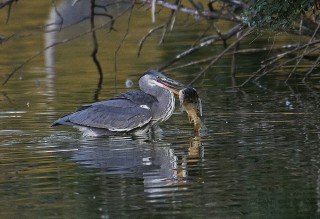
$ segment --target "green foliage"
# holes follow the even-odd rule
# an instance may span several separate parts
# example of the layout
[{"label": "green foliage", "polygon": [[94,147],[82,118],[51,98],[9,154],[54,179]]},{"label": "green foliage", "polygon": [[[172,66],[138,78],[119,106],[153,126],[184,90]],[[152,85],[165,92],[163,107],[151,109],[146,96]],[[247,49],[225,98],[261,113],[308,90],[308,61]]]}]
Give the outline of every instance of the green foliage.
[{"label": "green foliage", "polygon": [[302,12],[310,9],[314,2],[314,0],[251,0],[249,9],[243,13],[243,21],[251,26],[264,27],[270,28],[272,30],[277,30],[289,28],[294,24],[294,22],[299,20]]}]

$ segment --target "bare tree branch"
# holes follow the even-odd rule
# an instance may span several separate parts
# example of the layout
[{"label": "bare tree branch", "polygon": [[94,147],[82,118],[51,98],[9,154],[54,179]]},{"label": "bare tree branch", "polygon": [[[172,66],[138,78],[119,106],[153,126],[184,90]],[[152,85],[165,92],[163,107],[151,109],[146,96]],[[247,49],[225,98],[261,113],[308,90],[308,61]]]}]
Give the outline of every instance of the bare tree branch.
[{"label": "bare tree branch", "polygon": [[[265,72],[266,68],[273,65],[275,63],[279,60],[287,56],[305,48],[308,47],[315,45],[319,43],[320,43],[320,40],[316,40],[318,41],[313,41],[313,42],[302,45],[299,46],[289,51],[284,52],[280,54],[277,54],[276,57],[272,58],[269,62],[265,64],[255,72],[240,85],[240,87],[242,87],[246,85],[247,83],[251,81],[259,75],[259,73],[264,72],[263,74],[258,77],[260,78],[270,71]],[[292,61],[296,59],[296,57],[290,60],[291,61]],[[273,69],[275,69],[274,67]]]},{"label": "bare tree branch", "polygon": [[[69,42],[82,37],[88,34],[92,33],[92,31],[94,31],[105,28],[107,26],[110,24],[113,25],[114,21],[115,20],[120,17],[127,12],[127,10],[131,9],[133,4],[131,2],[131,5],[125,10],[124,10],[112,20],[106,22],[98,26],[94,26],[96,27],[93,29],[91,29],[73,37],[57,42],[54,43],[40,50],[33,55],[28,58],[11,71],[2,82],[2,86],[3,86],[11,79],[13,75],[27,64],[31,62],[34,59],[45,52],[45,51],[49,49]],[[80,21],[81,22],[85,20],[90,18],[90,16],[85,18]],[[56,30],[48,30],[50,31],[45,31],[47,32],[58,31]],[[69,27],[75,24],[72,24],[67,27]],[[14,34],[15,36],[18,34]],[[43,27],[47,27],[47,24],[46,26]],[[126,2],[128,1],[123,1]],[[61,27],[64,28],[66,27]]]},{"label": "bare tree branch", "polygon": [[144,44],[144,43],[149,36],[151,36],[151,34],[164,27],[163,23],[162,25],[160,25],[154,28],[150,29],[146,35],[141,39],[139,43],[137,56],[139,57],[143,46]]},{"label": "bare tree branch", "polygon": [[[157,0],[156,3],[157,4],[167,8],[170,9],[182,12],[188,14],[196,16],[200,16],[198,10],[191,8],[186,7],[182,5],[176,5],[172,3],[165,1],[161,0]],[[236,21],[241,22],[241,18],[237,16],[232,16],[220,13],[221,12],[212,11],[202,10],[202,15],[211,19],[219,19],[232,21]],[[153,0],[141,0],[142,2],[151,4]]]},{"label": "bare tree branch", "polygon": [[[235,51],[229,52],[226,53],[225,56],[230,56],[242,54],[257,53],[268,51],[282,51],[285,49],[289,49],[296,48],[300,46],[300,44],[289,44],[283,46],[268,48],[270,47],[256,48],[243,49],[239,50],[239,49]],[[167,68],[162,72],[168,72],[183,68],[192,66],[193,65],[197,65],[207,63],[209,62],[218,56],[219,55],[216,55],[214,56],[203,58],[199,60],[192,61],[185,64],[180,65],[169,68]]]},{"label": "bare tree branch", "polygon": [[[165,64],[158,68],[161,71],[171,65],[185,57],[198,50],[208,46],[212,44],[218,40],[222,38],[220,37],[222,36],[214,35],[207,40],[198,44],[197,46],[192,47],[189,49],[177,55],[172,59],[170,60]],[[234,28],[229,29],[226,33],[222,34],[223,39],[227,39],[231,37],[237,33],[238,31],[242,30],[245,26],[241,24],[238,24],[233,27]]]},{"label": "bare tree branch", "polygon": [[3,7],[8,6],[8,12],[7,16],[6,23],[8,23],[11,13],[12,5],[14,2],[18,2],[18,0],[6,0],[2,2],[0,2],[0,9],[5,8]]},{"label": "bare tree branch", "polygon": [[0,9],[1,9],[6,6],[10,6],[13,2],[17,2],[19,0],[5,0],[1,2],[0,3]]},{"label": "bare tree branch", "polygon": [[242,39],[248,35],[253,31],[255,27],[251,27],[242,35],[235,41],[231,44],[221,53],[214,59],[200,72],[199,71],[198,75],[188,84],[191,85],[203,75],[210,67],[222,57],[231,49],[239,43]]},{"label": "bare tree branch", "polygon": [[120,43],[117,48],[114,55],[114,67],[115,73],[114,77],[115,89],[117,89],[117,62],[118,54],[125,40],[126,39],[129,32],[129,30],[132,14],[132,9],[135,3],[135,0],[134,0],[131,5],[131,6],[128,7],[128,9],[130,12],[129,17],[127,23],[126,31],[122,38]]},{"label": "bare tree branch", "polygon": [[310,69],[305,75],[302,80],[303,83],[305,83],[305,80],[311,75],[314,70],[320,66],[320,56],[319,56],[314,63]]},{"label": "bare tree branch", "polygon": [[97,57],[98,49],[99,48],[96,34],[95,25],[95,0],[91,0],[91,8],[90,23],[92,32],[93,48],[91,55],[96,66],[98,71],[99,77],[97,89],[94,96],[94,100],[97,101],[99,100],[99,95],[102,87],[103,81],[103,73],[102,68],[99,61]]},{"label": "bare tree branch", "polygon": [[[299,59],[298,58],[294,67],[290,73],[286,81],[287,82],[289,78],[293,75],[297,67],[301,61],[304,56],[305,55],[301,55]],[[311,38],[310,37],[309,43],[313,41],[320,27],[320,23],[319,23]],[[302,54],[306,53],[309,47],[308,45],[304,50]]]},{"label": "bare tree branch", "polygon": [[[165,24],[163,28],[163,33],[161,38],[159,44],[162,44],[164,40],[165,36],[168,31],[168,28],[171,32],[172,30],[175,22],[175,18],[177,11],[175,10],[171,10],[170,15],[169,15]],[[179,5],[181,4],[181,0],[175,0],[174,4]]]}]

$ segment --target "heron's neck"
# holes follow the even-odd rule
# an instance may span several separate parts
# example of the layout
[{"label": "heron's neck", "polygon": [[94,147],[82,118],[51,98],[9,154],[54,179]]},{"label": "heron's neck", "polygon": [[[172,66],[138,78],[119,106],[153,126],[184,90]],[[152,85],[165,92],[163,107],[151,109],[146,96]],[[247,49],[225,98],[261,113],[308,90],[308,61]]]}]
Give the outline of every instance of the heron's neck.
[{"label": "heron's neck", "polygon": [[158,102],[157,101],[154,105],[153,103],[152,109],[155,113],[154,114],[154,120],[161,122],[165,121],[170,118],[175,108],[175,101],[174,94],[170,91],[165,89],[161,89],[162,91],[157,93],[157,96],[154,96],[157,98]]}]

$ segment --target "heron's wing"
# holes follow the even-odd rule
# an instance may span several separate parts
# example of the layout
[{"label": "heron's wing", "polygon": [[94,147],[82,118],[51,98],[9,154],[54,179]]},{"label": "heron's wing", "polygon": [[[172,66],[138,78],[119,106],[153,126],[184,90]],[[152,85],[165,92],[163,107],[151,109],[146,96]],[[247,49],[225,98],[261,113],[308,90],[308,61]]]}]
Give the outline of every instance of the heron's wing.
[{"label": "heron's wing", "polygon": [[134,103],[140,105],[145,105],[151,108],[152,104],[158,101],[155,97],[148,94],[140,90],[133,90],[131,91],[130,91],[116,95],[113,99],[124,99],[129,100]]},{"label": "heron's wing", "polygon": [[77,108],[76,111],[72,113],[60,118],[54,122],[53,122],[51,126],[55,126],[60,124],[73,125],[77,125],[90,127],[97,128],[102,128],[107,129],[111,131],[129,131],[133,129],[141,127],[145,125],[152,119],[152,115],[151,108],[153,102],[157,101],[155,98],[139,90],[133,90],[118,95],[108,100],[89,104],[83,105]]},{"label": "heron's wing", "polygon": [[76,111],[80,111],[91,107],[97,105],[101,105],[117,107],[131,106],[139,105],[137,106],[144,105],[149,107],[147,108],[151,108],[152,104],[158,100],[154,97],[141,91],[142,90],[133,90],[123,93],[119,94],[112,98],[105,101],[102,101],[83,105],[76,108]]},{"label": "heron's wing", "polygon": [[140,106],[129,102],[129,101],[118,99],[114,99],[116,100],[105,101],[105,103],[101,104],[96,103],[82,110],[73,113],[66,116],[65,123],[71,123],[75,125],[79,125],[88,127],[99,128],[107,129],[111,131],[129,131],[141,127],[145,125],[152,119],[151,109],[145,106]]}]

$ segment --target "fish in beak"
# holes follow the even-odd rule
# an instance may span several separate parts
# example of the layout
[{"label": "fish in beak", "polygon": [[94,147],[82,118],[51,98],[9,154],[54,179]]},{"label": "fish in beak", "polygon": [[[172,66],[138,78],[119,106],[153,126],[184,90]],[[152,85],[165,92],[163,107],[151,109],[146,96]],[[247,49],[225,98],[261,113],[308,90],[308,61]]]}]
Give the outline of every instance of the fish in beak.
[{"label": "fish in beak", "polygon": [[196,137],[199,136],[199,131],[202,126],[202,120],[201,122],[202,112],[202,107],[201,100],[198,95],[195,89],[191,87],[187,87],[182,89],[179,91],[179,98],[181,105],[182,109],[186,111],[188,115],[190,123],[193,122],[194,124],[194,133]]}]

